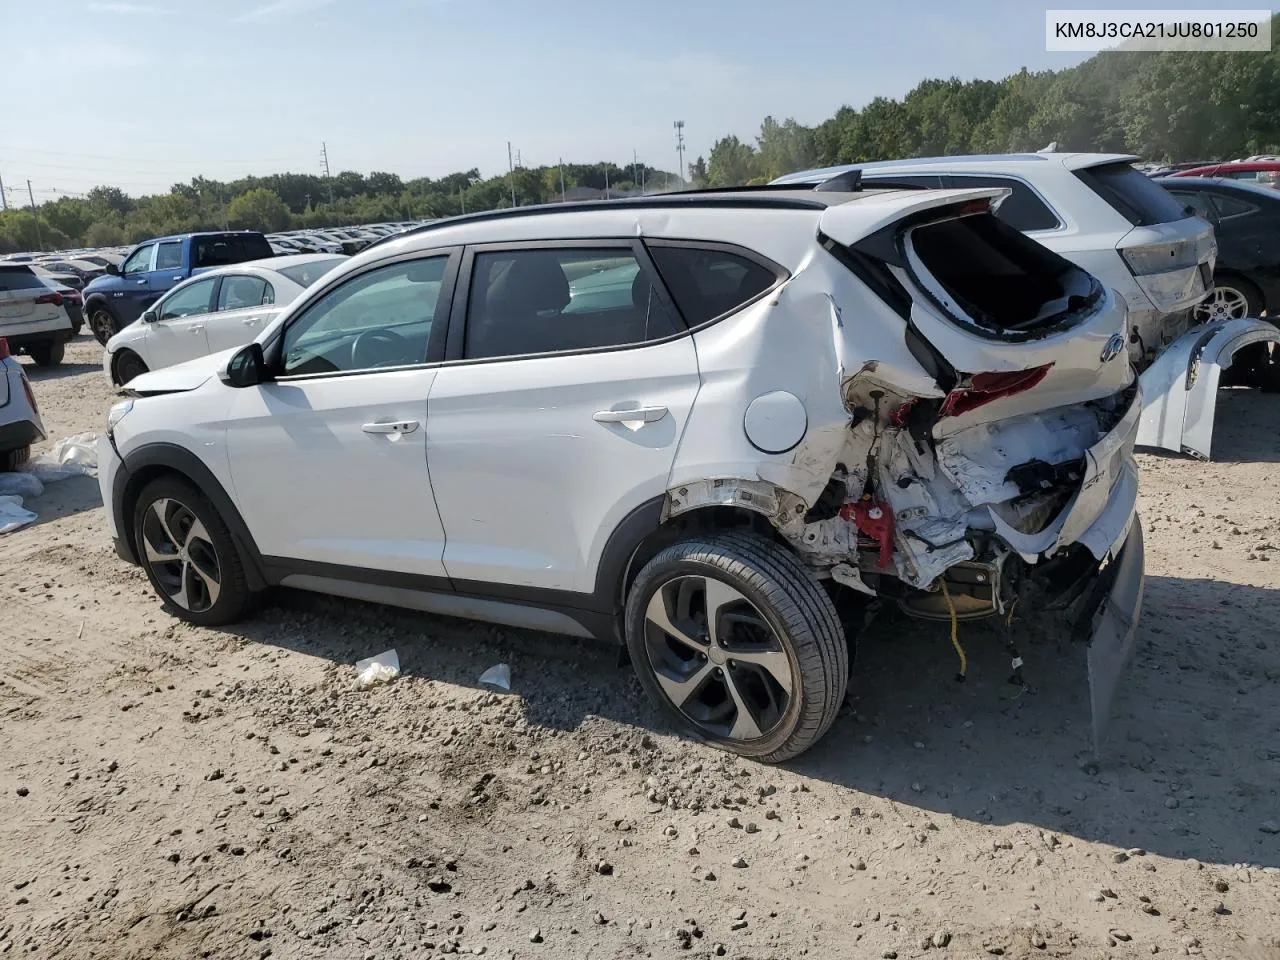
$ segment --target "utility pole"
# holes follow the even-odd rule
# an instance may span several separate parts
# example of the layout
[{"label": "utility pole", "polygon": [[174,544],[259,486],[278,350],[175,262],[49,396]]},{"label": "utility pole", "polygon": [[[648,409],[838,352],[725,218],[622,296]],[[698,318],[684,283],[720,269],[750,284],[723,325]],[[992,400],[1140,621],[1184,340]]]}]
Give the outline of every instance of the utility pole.
[{"label": "utility pole", "polygon": [[684,159],[684,137],[683,130],[686,123],[682,120],[678,120],[674,122],[674,127],[676,134],[676,144],[678,156],[678,167],[677,174],[681,185],[683,185],[685,178]]},{"label": "utility pole", "polygon": [[605,200],[609,199],[609,175],[608,164],[607,161],[604,165],[605,194]]},{"label": "utility pole", "polygon": [[31,182],[28,178],[27,183],[30,201],[37,234],[39,248],[43,250],[44,246],[43,244],[42,231],[40,230],[39,219],[31,184]]},{"label": "utility pole", "polygon": [[511,143],[509,140],[507,143],[508,148],[509,166],[509,179],[512,207],[516,207],[516,200],[514,174],[514,166]]},{"label": "utility pole", "polygon": [[463,187],[460,186],[459,189],[460,205],[462,214],[465,214],[465,196]]},{"label": "utility pole", "polygon": [[327,146],[325,142],[322,142],[322,166],[325,179],[329,182],[329,196],[330,204],[333,204],[334,200],[333,188],[331,178],[329,163],[327,155]]},{"label": "utility pole", "polygon": [[566,193],[562,158],[558,160],[559,166],[560,183],[562,196],[562,203],[566,201]]},{"label": "utility pole", "polygon": [[0,178],[0,211],[7,211],[7,199],[6,201],[2,178]]},{"label": "utility pole", "polygon": [[638,165],[637,152],[633,147],[633,184],[639,185]]},{"label": "utility pole", "polygon": [[34,199],[31,182],[29,178],[26,182],[28,187],[30,204],[33,211],[36,209],[36,205]]}]

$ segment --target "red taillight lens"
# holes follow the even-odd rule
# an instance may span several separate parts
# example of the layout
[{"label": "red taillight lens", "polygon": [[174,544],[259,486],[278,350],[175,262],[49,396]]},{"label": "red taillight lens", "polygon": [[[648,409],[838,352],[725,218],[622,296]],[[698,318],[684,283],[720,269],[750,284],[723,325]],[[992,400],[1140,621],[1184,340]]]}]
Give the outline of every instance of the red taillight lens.
[{"label": "red taillight lens", "polygon": [[8,343],[6,338],[0,337],[0,360],[6,359],[11,355],[9,348]]},{"label": "red taillight lens", "polygon": [[984,372],[971,375],[969,387],[952,390],[943,401],[939,412],[939,416],[957,416],[971,411],[995,400],[1030,390],[1043,380],[1054,364],[1049,364],[1023,371],[1007,372]]},{"label": "red taillight lens", "polygon": [[36,297],[35,304],[49,304],[61,306],[63,301],[63,297],[61,293],[55,292]]}]

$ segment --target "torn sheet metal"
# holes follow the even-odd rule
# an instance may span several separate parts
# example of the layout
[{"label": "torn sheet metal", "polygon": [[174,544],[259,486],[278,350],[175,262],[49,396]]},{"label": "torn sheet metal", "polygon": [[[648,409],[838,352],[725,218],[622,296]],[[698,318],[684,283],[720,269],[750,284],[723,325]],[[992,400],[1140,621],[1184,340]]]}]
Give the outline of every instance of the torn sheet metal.
[{"label": "torn sheet metal", "polygon": [[1267,321],[1242,318],[1214,322],[1194,327],[1170,344],[1141,376],[1144,404],[1137,436],[1137,445],[1190,454],[1204,460],[1210,460],[1217,391],[1222,370],[1230,366],[1234,355],[1244,347],[1265,342],[1280,343],[1280,328]]}]

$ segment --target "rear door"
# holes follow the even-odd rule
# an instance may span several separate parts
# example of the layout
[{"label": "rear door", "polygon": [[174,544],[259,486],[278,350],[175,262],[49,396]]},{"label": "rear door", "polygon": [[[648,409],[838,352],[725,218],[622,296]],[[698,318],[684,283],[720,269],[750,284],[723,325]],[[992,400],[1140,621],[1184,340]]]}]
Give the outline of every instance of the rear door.
[{"label": "rear door", "polygon": [[153,307],[157,318],[148,325],[146,344],[148,366],[154,369],[170,366],[210,353],[206,327],[217,278],[197,279],[166,297]]},{"label": "rear door", "polygon": [[700,383],[694,343],[670,305],[640,242],[621,239],[480,246],[467,250],[449,329],[447,360],[433,384],[427,428],[427,451],[433,486],[447,538],[443,564],[461,591],[469,584],[504,585],[517,591],[555,590],[590,595],[605,542],[624,517],[642,504],[665,493],[676,450]]},{"label": "rear door", "polygon": [[263,277],[249,274],[223,274],[220,279],[214,312],[209,316],[207,330],[210,352],[216,352],[247,343],[254,339],[276,315],[274,286]]},{"label": "rear door", "polygon": [[155,260],[152,270],[148,276],[149,289],[155,297],[161,296],[187,277],[187,273],[185,269],[184,244],[183,240],[168,240],[157,243]]},{"label": "rear door", "polygon": [[150,243],[137,248],[120,266],[121,289],[111,297],[111,306],[121,326],[134,322],[156,298],[150,287],[150,278],[156,254],[157,243]]}]

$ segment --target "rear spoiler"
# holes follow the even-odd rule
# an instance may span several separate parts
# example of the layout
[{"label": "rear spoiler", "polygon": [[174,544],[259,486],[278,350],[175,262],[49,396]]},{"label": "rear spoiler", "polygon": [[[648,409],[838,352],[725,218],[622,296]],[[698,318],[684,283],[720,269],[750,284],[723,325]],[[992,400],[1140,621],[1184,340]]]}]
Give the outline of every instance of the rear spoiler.
[{"label": "rear spoiler", "polygon": [[1013,192],[1008,188],[964,188],[915,191],[903,191],[897,196],[887,196],[875,203],[852,202],[833,205],[824,210],[820,219],[820,232],[839,243],[850,246],[890,226],[905,220],[919,221],[988,210]]}]

